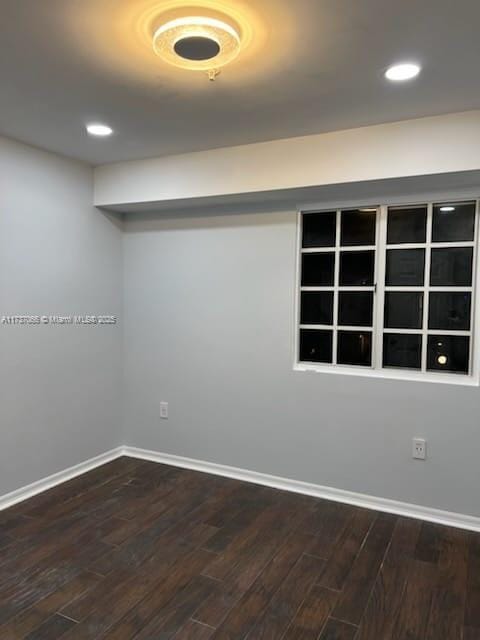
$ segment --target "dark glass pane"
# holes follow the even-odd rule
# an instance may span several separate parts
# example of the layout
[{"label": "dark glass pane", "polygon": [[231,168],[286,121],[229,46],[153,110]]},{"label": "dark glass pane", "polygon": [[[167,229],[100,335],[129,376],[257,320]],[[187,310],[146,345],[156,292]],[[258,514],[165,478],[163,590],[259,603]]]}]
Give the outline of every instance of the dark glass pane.
[{"label": "dark glass pane", "polygon": [[387,251],[386,278],[386,285],[391,286],[424,286],[425,253],[425,249],[392,249]]},{"label": "dark glass pane", "polygon": [[435,371],[443,371],[468,374],[469,364],[469,337],[465,336],[446,336],[438,335],[436,336],[429,336],[428,341],[427,364],[427,369]]},{"label": "dark glass pane", "polygon": [[375,251],[351,251],[349,252],[341,252],[340,261],[340,286],[372,286],[374,282],[374,267]]},{"label": "dark glass pane", "polygon": [[373,318],[373,292],[339,292],[339,307],[338,322],[340,325],[355,326],[371,326]]},{"label": "dark glass pane", "polygon": [[423,293],[419,292],[387,292],[385,295],[385,306],[384,327],[389,328],[422,329],[423,320]]},{"label": "dark glass pane", "polygon": [[465,247],[467,248],[442,248],[432,249],[431,260],[431,273],[430,284],[433,286],[471,286],[472,280],[473,248]]},{"label": "dark glass pane", "polygon": [[302,292],[301,297],[301,324],[333,324],[333,292]]},{"label": "dark glass pane", "polygon": [[329,212],[327,213],[315,213],[303,214],[303,224],[302,222],[303,232],[302,245],[304,248],[325,247],[331,247],[335,246],[336,238],[336,212]]},{"label": "dark glass pane", "polygon": [[370,245],[375,245],[376,227],[376,212],[367,212],[356,209],[343,211],[341,215],[341,246],[348,246],[361,245],[365,246]]},{"label": "dark glass pane", "polygon": [[440,330],[451,330],[466,331],[470,329],[471,294],[462,292],[431,292],[429,300],[429,329]]},{"label": "dark glass pane", "polygon": [[406,335],[402,334],[384,334],[383,347],[383,367],[396,367],[414,369],[421,369],[421,360],[422,336],[410,334]]},{"label": "dark glass pane", "polygon": [[434,205],[433,212],[432,242],[451,242],[474,241],[475,209],[475,202],[467,203],[450,203]]},{"label": "dark glass pane", "polygon": [[300,331],[300,347],[299,351],[300,361],[307,362],[332,363],[332,358],[333,332],[324,330],[304,329]]},{"label": "dark glass pane", "polygon": [[335,252],[329,253],[311,253],[302,254],[302,286],[334,286],[334,274]]},{"label": "dark glass pane", "polygon": [[338,364],[354,365],[367,366],[371,366],[372,356],[372,336],[371,332],[362,332],[338,331],[338,341],[337,360]]},{"label": "dark glass pane", "polygon": [[426,229],[427,209],[426,205],[421,207],[392,208],[388,210],[387,244],[416,243],[424,243],[426,240]]}]

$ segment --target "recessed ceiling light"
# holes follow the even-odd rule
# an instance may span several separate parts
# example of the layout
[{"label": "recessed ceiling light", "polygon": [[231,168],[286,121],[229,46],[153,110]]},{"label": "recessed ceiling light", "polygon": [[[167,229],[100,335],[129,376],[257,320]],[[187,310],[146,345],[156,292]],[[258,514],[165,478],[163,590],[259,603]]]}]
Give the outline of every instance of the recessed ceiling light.
[{"label": "recessed ceiling light", "polygon": [[419,74],[421,70],[420,65],[413,63],[400,63],[392,66],[388,68],[385,74],[386,78],[392,81],[404,81],[415,78]]},{"label": "recessed ceiling light", "polygon": [[239,55],[241,42],[239,31],[231,24],[219,19],[202,16],[191,16],[171,20],[161,25],[155,32],[153,38],[154,51],[165,61],[172,65],[186,69],[207,72],[210,79],[214,80],[220,68],[233,61]]},{"label": "recessed ceiling light", "polygon": [[99,123],[91,123],[86,126],[86,129],[89,135],[100,137],[105,137],[109,136],[113,133],[113,129],[107,125]]},{"label": "recessed ceiling light", "polygon": [[455,207],[451,206],[442,206],[441,208],[440,206],[440,211],[443,212],[451,212],[455,210]]}]

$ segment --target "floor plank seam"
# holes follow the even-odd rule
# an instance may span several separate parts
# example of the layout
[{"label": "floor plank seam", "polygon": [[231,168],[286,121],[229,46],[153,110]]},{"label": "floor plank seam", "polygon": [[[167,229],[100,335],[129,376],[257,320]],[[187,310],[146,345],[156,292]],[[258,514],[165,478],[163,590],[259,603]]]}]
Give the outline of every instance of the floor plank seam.
[{"label": "floor plank seam", "polygon": [[[371,599],[372,599],[377,581],[384,567],[386,559],[391,548],[393,540],[395,528],[399,520],[397,519],[388,543],[384,552],[380,566],[376,574],[371,586],[368,597],[367,596],[365,607],[360,618],[359,625],[354,625],[360,629],[364,617],[369,607]],[[359,632],[356,633],[355,639]]]},{"label": "floor plank seam", "polygon": [[190,620],[195,623],[213,630],[214,632],[217,628],[212,626],[197,619],[193,617],[191,617]]},{"label": "floor plank seam", "polygon": [[56,611],[54,614],[71,621],[77,624],[79,624],[80,621],[68,616],[63,613],[59,611]]},{"label": "floor plank seam", "polygon": [[304,552],[304,555],[307,556],[320,560],[322,560],[326,562],[328,561],[328,558],[324,556],[322,556],[309,552],[305,551],[307,552]]},{"label": "floor plank seam", "polygon": [[329,619],[346,624],[355,628],[358,629],[360,625],[355,624],[347,620],[342,619],[334,616],[329,616]]}]

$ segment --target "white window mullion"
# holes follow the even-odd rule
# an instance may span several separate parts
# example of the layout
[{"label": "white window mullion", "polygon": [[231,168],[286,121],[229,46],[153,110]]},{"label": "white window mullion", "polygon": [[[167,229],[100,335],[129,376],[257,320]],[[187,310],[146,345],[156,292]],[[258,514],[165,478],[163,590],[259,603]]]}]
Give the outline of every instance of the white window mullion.
[{"label": "white window mullion", "polygon": [[[342,246],[342,252],[352,252],[371,251],[376,249],[376,245],[354,245],[350,246]],[[301,251],[302,254],[313,253],[331,253],[335,252],[337,247],[316,247],[312,248],[302,248]]]},{"label": "white window mullion", "polygon": [[[449,330],[428,330],[427,333],[429,335],[437,335],[439,334],[447,336],[469,336],[471,332],[462,330]],[[390,328],[384,328],[384,334],[407,334],[416,335],[423,334],[423,330],[419,329]]]},{"label": "white window mullion", "polygon": [[378,218],[377,255],[377,264],[376,283],[375,304],[374,333],[375,347],[375,352],[374,369],[381,369],[383,365],[383,337],[384,315],[385,286],[386,272],[386,250],[387,228],[387,207],[383,206],[379,208]]},{"label": "white window mullion", "polygon": [[[466,241],[456,242],[436,242],[435,245],[436,248],[454,248],[473,247],[475,243]],[[388,244],[388,249],[414,249],[427,248],[427,243],[401,243],[397,244]]]},{"label": "white window mullion", "polygon": [[340,277],[340,253],[341,231],[341,210],[337,210],[336,215],[336,233],[335,256],[334,287],[333,321],[333,349],[332,360],[333,364],[337,364],[338,327],[339,292],[338,290]]},{"label": "white window mullion", "polygon": [[458,286],[413,286],[407,287],[397,286],[399,287],[391,286],[385,286],[385,292],[424,292],[428,288],[429,292],[449,293],[448,292],[470,293],[473,291],[473,287],[460,285]]},{"label": "white window mullion", "polygon": [[297,241],[296,264],[296,292],[294,304],[294,317],[295,327],[293,348],[294,352],[294,359],[296,366],[300,361],[300,331],[299,329],[301,316],[300,312],[301,308],[302,286],[301,287],[302,275],[302,255],[301,250],[302,246],[303,226],[303,213],[298,210],[297,217]]},{"label": "white window mullion", "polygon": [[479,260],[478,243],[480,235],[479,225],[480,221],[480,199],[476,203],[475,219],[474,242],[472,272],[472,292],[471,296],[470,337],[469,364],[469,375],[478,375],[479,362],[480,356],[477,347],[479,325],[480,315],[479,309],[477,308],[480,301],[477,291],[480,264]]},{"label": "white window mullion", "polygon": [[302,253],[300,254],[321,253],[331,253],[335,252],[336,248],[334,247],[315,247],[311,248],[301,248],[300,252]]},{"label": "white window mullion", "polygon": [[421,368],[422,372],[427,372],[428,341],[428,326],[429,304],[430,271],[431,263],[431,247],[432,235],[433,205],[429,203],[427,214],[426,242],[425,255],[424,293],[423,306],[422,346],[421,363]]},{"label": "white window mullion", "polygon": [[[305,291],[332,292],[336,290],[340,292],[371,292],[375,291],[375,286],[346,286],[342,287],[317,286],[300,286],[301,291]],[[467,290],[468,288],[463,287],[462,290]]]},{"label": "white window mullion", "polygon": [[333,327],[331,325],[319,324],[300,324],[299,327],[300,329],[319,330],[325,331],[326,330],[330,331]]}]

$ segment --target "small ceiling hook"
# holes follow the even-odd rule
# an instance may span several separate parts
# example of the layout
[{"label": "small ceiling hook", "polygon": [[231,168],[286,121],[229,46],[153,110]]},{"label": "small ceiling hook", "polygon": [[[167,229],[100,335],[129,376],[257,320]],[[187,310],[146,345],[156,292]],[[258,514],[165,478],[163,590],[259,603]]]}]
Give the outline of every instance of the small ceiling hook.
[{"label": "small ceiling hook", "polygon": [[208,79],[213,82],[214,81],[215,81],[218,76],[221,72],[219,69],[211,69],[207,71],[207,73]]}]

